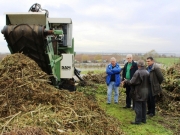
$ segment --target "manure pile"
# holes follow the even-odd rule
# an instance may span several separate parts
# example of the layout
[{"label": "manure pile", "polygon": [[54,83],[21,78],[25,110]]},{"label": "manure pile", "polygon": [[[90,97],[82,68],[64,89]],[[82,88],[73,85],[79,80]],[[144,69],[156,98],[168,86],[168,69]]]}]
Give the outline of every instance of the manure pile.
[{"label": "manure pile", "polygon": [[0,64],[0,135],[22,135],[26,134],[31,135],[67,135],[71,134],[76,135],[95,135],[119,135],[124,133],[119,128],[120,124],[117,120],[107,115],[104,110],[101,109],[96,102],[88,99],[83,93],[79,92],[70,92],[66,90],[59,90],[50,85],[48,81],[49,76],[41,70],[37,64],[32,60],[26,56],[20,53],[9,55],[2,60]]}]

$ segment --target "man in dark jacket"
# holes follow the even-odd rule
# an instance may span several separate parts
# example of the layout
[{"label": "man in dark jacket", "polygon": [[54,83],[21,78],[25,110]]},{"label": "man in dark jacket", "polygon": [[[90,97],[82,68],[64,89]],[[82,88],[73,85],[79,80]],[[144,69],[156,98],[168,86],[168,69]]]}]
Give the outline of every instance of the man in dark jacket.
[{"label": "man in dark jacket", "polygon": [[160,69],[157,65],[158,64],[155,64],[153,59],[152,57],[148,57],[146,60],[148,66],[147,69],[150,74],[150,78],[149,82],[150,84],[147,105],[148,106],[148,110],[147,114],[152,117],[153,116],[155,115],[155,96],[161,93],[162,89],[161,86],[160,86],[164,78],[163,79],[163,75]]},{"label": "man in dark jacket", "polygon": [[149,80],[149,74],[145,67],[145,62],[143,60],[139,60],[137,63],[138,69],[133,76],[131,80],[124,80],[124,83],[127,84],[128,84],[134,87],[133,91],[131,91],[133,99],[135,103],[135,107],[134,109],[136,114],[135,121],[131,122],[131,124],[135,124],[146,123],[146,103],[148,96]]},{"label": "man in dark jacket", "polygon": [[[129,54],[126,56],[127,62],[124,66],[122,76],[123,80],[125,79],[130,80],[138,68],[137,65],[138,64],[133,61],[133,58],[131,54]],[[131,99],[130,94],[131,88],[127,83],[126,85],[125,83],[124,88],[126,88],[126,106],[123,108],[130,108],[131,106]]]},{"label": "man in dark jacket", "polygon": [[110,104],[111,102],[111,98],[113,88],[114,90],[114,103],[116,104],[118,103],[119,93],[119,86],[121,81],[120,74],[121,69],[118,63],[116,63],[116,60],[113,56],[110,61],[111,61],[111,64],[108,65],[106,69],[106,73],[107,75],[106,79],[106,83],[108,87],[107,88],[107,104]]}]

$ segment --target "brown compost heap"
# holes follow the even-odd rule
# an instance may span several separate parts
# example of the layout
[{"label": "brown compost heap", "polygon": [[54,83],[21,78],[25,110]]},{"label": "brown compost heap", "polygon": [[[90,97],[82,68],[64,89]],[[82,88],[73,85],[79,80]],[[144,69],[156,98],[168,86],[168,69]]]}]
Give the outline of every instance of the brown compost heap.
[{"label": "brown compost heap", "polygon": [[60,134],[67,135],[71,134],[76,135],[85,135],[89,134],[96,135],[100,134],[101,135],[119,135],[124,133],[119,128],[121,124],[115,119],[107,115],[104,110],[101,109],[95,101],[89,99],[80,92],[70,92],[66,90],[58,90],[48,83],[49,76],[41,70],[39,66],[32,60],[26,56],[20,53],[9,55],[2,60],[0,64],[0,135],[22,135],[26,134],[31,135],[56,135]]}]

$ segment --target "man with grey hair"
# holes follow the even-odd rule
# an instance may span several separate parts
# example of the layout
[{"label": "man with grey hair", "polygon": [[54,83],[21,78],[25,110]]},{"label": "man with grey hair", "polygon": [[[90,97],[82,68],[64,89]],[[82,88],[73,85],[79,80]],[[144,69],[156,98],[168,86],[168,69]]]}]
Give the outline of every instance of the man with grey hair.
[{"label": "man with grey hair", "polygon": [[113,91],[114,89],[114,103],[116,104],[118,103],[119,93],[119,86],[121,81],[120,74],[121,69],[118,63],[116,63],[116,59],[113,57],[110,59],[111,63],[107,66],[106,70],[107,78],[106,76],[107,92],[107,104],[110,104],[111,102],[112,89]]},{"label": "man with grey hair", "polygon": [[[137,66],[137,62],[136,64],[133,60],[132,54],[129,54],[126,56],[127,62],[124,66],[122,76],[123,80],[125,79],[130,80],[138,68]],[[123,86],[126,90],[126,106],[123,108],[131,108],[131,100],[132,100],[130,96],[131,87],[127,84],[124,84]]]},{"label": "man with grey hair", "polygon": [[130,85],[132,88],[133,86],[133,90],[131,90],[132,96],[133,99],[135,103],[135,107],[134,109],[136,114],[135,121],[131,122],[131,124],[135,124],[146,123],[146,102],[148,98],[149,79],[149,73],[146,69],[145,66],[145,62],[142,60],[138,60],[137,64],[138,68],[138,69],[133,76],[131,80],[127,80],[125,79],[123,83]]}]

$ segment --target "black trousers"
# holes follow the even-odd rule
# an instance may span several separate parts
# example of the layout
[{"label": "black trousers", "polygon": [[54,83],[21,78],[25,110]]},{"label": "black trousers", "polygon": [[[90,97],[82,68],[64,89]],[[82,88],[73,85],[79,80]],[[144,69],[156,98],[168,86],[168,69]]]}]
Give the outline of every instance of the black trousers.
[{"label": "black trousers", "polygon": [[148,108],[148,114],[152,113],[153,114],[155,115],[155,96],[152,95],[152,91],[150,86],[148,94],[147,106]]},{"label": "black trousers", "polygon": [[146,122],[146,101],[135,101],[135,105],[134,109],[136,114],[135,121],[137,123]]},{"label": "black trousers", "polygon": [[[131,107],[131,102],[132,98],[130,98],[130,94],[131,88],[129,85],[126,85],[126,107]],[[133,109],[134,107],[134,101],[133,103]]]}]

